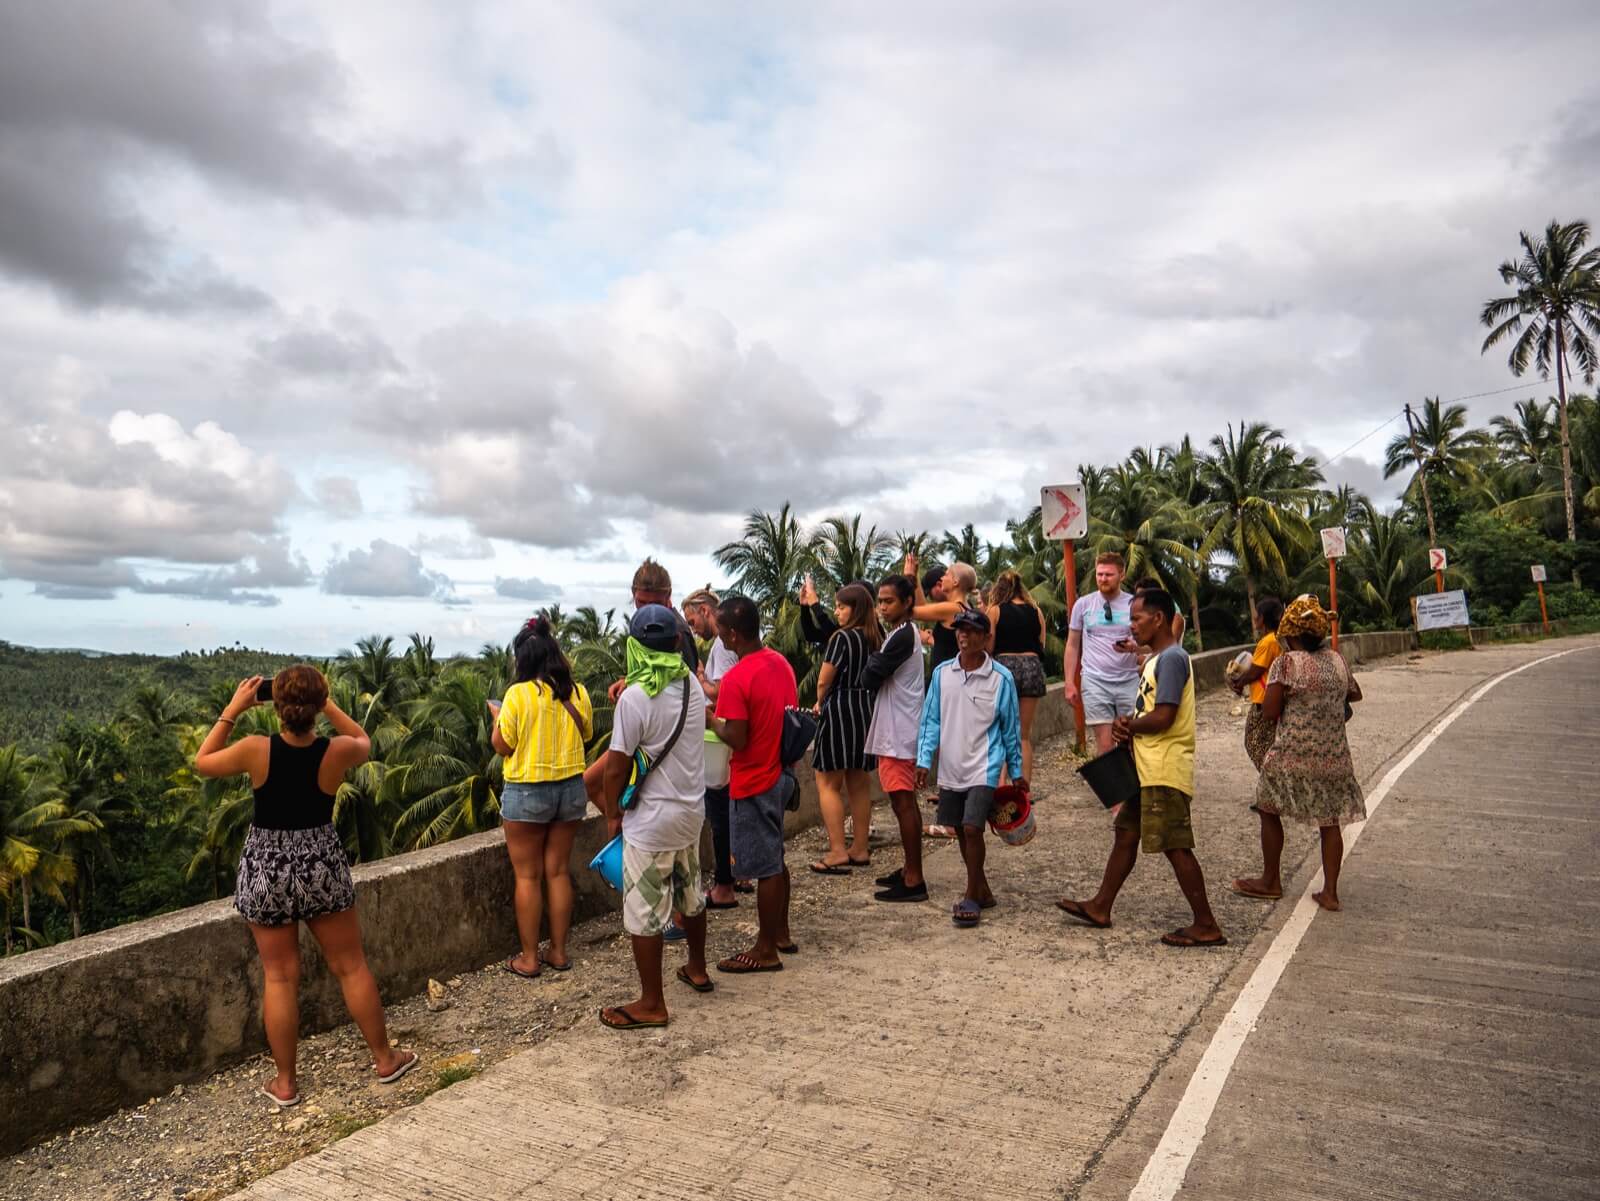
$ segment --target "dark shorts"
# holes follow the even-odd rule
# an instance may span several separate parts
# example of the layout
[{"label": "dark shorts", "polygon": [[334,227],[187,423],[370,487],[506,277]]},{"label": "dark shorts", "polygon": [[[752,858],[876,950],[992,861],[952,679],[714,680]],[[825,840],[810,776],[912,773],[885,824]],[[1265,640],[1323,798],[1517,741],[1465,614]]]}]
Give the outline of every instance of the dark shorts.
[{"label": "dark shorts", "polygon": [[1138,797],[1122,805],[1113,823],[1116,828],[1134,831],[1140,835],[1141,851],[1152,853],[1194,848],[1195,844],[1190,815],[1191,796],[1178,789],[1165,786],[1148,786],[1141,789]]},{"label": "dark shorts", "polygon": [[1047,689],[1046,679],[1040,655],[1031,653],[1009,653],[996,656],[997,661],[1011,672],[1019,698],[1039,698],[1045,696]]},{"label": "dark shorts", "polygon": [[938,824],[948,826],[966,825],[981,828],[988,820],[994,804],[995,789],[987,786],[977,786],[960,790],[939,788],[937,816]]},{"label": "dark shorts", "polygon": [[731,807],[730,849],[734,874],[739,878],[759,880],[781,875],[785,867],[784,848],[784,815],[790,789],[797,786],[792,776],[784,771],[771,789],[751,797],[733,799]]}]

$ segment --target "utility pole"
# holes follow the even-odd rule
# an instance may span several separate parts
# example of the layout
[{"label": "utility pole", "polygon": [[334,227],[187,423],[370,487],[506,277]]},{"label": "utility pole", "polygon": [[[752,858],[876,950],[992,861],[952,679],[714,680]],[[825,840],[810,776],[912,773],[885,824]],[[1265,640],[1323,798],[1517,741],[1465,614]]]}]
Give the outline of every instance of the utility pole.
[{"label": "utility pole", "polygon": [[1408,439],[1414,458],[1418,465],[1418,470],[1424,502],[1429,534],[1429,545],[1434,548],[1439,545],[1429,490],[1426,471],[1426,463],[1419,451],[1413,421],[1411,404],[1406,403],[1404,408],[1408,434]]}]

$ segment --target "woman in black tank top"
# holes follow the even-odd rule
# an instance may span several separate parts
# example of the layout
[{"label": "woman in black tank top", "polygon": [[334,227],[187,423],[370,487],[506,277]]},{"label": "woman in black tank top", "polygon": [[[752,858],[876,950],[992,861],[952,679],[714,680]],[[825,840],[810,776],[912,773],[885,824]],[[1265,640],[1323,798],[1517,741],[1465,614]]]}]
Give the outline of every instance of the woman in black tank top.
[{"label": "woman in black tank top", "polygon": [[[418,1055],[390,1048],[379,991],[364,956],[348,859],[332,822],[335,790],[347,770],[367,760],[371,745],[365,731],[329,699],[327,681],[314,666],[298,665],[276,675],[269,692],[282,729],[278,734],[249,736],[229,743],[237,718],[260,700],[262,677],[244,680],[198,750],[195,765],[199,775],[214,779],[248,772],[254,791],[254,815],[240,859],[233,905],[248,921],[263,965],[263,1024],[278,1073],[261,1091],[280,1108],[299,1104],[296,1066],[300,956],[298,923],[305,920],[342,989],[346,1005],[370,1047],[379,1081],[392,1084],[418,1064]],[[315,733],[316,717],[325,716],[335,732],[333,739]]]}]

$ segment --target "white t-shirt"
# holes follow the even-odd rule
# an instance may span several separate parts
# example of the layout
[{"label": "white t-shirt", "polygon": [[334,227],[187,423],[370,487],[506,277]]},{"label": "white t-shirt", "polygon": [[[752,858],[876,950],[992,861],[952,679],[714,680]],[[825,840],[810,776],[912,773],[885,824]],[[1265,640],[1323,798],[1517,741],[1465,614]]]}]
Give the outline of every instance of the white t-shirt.
[{"label": "white t-shirt", "polygon": [[708,651],[705,669],[706,679],[712,683],[718,682],[738,661],[738,656],[725,647],[719,635],[712,643]]},{"label": "white t-shirt", "polygon": [[915,622],[907,622],[890,633],[879,650],[883,656],[902,659],[888,680],[880,685],[864,748],[866,752],[878,756],[915,760],[924,695],[924,652]]},{"label": "white t-shirt", "polygon": [[638,684],[627,687],[615,703],[610,749],[631,757],[638,748],[654,761],[671,736],[682,706],[682,689],[688,687],[689,702],[683,730],[668,756],[654,763],[633,806],[623,814],[623,831],[626,843],[648,852],[674,851],[697,844],[704,819],[705,774],[704,767],[705,695],[691,676],[672,683],[652,699]]}]

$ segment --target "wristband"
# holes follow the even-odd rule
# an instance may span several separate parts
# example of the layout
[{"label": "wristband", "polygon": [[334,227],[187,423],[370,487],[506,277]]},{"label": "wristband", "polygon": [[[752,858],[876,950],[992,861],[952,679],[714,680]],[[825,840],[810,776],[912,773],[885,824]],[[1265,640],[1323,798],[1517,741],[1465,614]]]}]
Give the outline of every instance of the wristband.
[{"label": "wristband", "polygon": [[225,715],[220,715],[216,720],[216,725],[225,722],[231,726],[236,724],[236,719],[234,719]]}]

